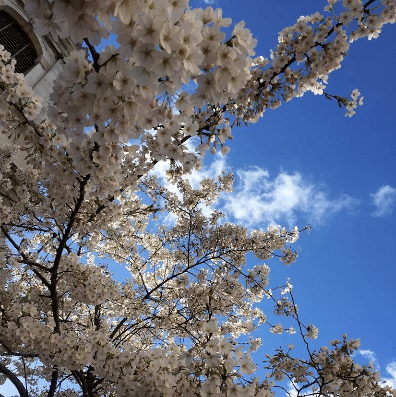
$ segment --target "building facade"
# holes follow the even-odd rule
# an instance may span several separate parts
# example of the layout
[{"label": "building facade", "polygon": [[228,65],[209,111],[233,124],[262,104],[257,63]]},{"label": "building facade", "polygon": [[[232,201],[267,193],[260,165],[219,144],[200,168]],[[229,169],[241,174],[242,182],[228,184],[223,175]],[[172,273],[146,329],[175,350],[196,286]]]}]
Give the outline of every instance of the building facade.
[{"label": "building facade", "polygon": [[[16,61],[15,71],[24,74],[26,83],[43,99],[43,106],[41,111],[35,122],[39,123],[46,118],[47,110],[47,104],[49,100],[49,96],[52,91],[53,82],[57,77],[61,70],[63,59],[69,55],[71,51],[81,47],[74,44],[69,40],[54,39],[50,34],[43,36],[36,35],[34,31],[34,21],[28,16],[24,10],[24,4],[22,0],[0,0],[0,43],[11,55]],[[17,198],[12,189],[11,191],[0,186],[0,191],[1,203],[6,205],[9,200],[15,201]],[[27,166],[24,155],[22,152],[13,162],[14,172],[23,169]],[[0,134],[0,145],[6,145],[10,143],[9,138],[4,134]],[[17,144],[23,145],[23,135],[18,139]],[[49,2],[47,10],[49,17],[51,12],[51,6]],[[18,109],[11,108],[14,113],[18,116]],[[12,173],[7,177],[12,179]]]},{"label": "building facade", "polygon": [[[39,122],[46,118],[46,108],[52,88],[53,82],[61,70],[64,58],[70,54],[70,52],[80,47],[69,40],[65,39],[55,39],[49,34],[42,36],[36,35],[34,31],[34,21],[28,16],[24,10],[24,4],[22,0],[0,0],[0,43],[16,60],[16,72],[24,74],[26,83],[43,99],[43,107],[39,116],[36,121]],[[8,138],[4,135],[0,133],[0,144],[7,144]],[[20,168],[24,166],[24,162],[21,157],[16,165]],[[46,11],[50,17],[51,11],[51,6],[49,2]]]},{"label": "building facade", "polygon": [[[12,55],[17,61],[16,71],[25,74],[25,79],[38,95],[47,101],[52,88],[52,83],[60,71],[63,58],[67,56],[78,47],[69,40],[54,39],[50,34],[41,37],[36,35],[33,30],[34,21],[30,19],[23,8],[23,1],[19,0],[0,0],[0,42]],[[51,13],[50,4],[46,12]]]}]

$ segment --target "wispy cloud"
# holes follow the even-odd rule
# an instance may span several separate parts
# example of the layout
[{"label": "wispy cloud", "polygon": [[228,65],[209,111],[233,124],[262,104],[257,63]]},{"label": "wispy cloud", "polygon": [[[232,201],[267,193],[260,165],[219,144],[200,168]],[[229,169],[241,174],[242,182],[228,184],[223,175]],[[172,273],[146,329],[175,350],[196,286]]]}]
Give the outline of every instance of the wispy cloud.
[{"label": "wispy cloud", "polygon": [[[201,181],[208,178],[215,178],[224,172],[230,172],[230,168],[226,163],[226,157],[219,154],[217,154],[209,166],[202,167],[200,171],[194,170],[185,176],[189,181],[194,189],[198,188]],[[169,168],[169,161],[159,161],[151,172],[153,174],[161,181],[162,186],[163,186],[170,191],[177,194],[181,199],[181,194],[178,190],[177,186],[169,182],[166,176],[167,171]],[[174,225],[175,221],[175,217],[167,212],[166,215],[160,216],[161,223],[170,226]],[[208,207],[202,207],[202,210],[205,215],[209,216],[214,208],[219,208],[219,203]],[[193,151],[197,145],[188,141],[187,142],[190,151]]]},{"label": "wispy cloud", "polygon": [[[202,180],[208,178],[214,178],[219,175],[223,172],[230,172],[231,168],[227,165],[226,161],[226,157],[221,155],[222,154],[217,154],[213,159],[209,166],[203,166],[199,171],[193,170],[190,174],[186,174],[186,177],[190,182],[193,188],[197,188]],[[174,192],[177,190],[176,186],[172,185],[167,181],[166,177],[166,173],[169,168],[169,161],[159,161],[152,172],[154,174],[159,178],[166,188]],[[192,145],[193,148],[198,145]],[[189,148],[190,150],[194,149]]]},{"label": "wispy cloud", "polygon": [[379,370],[379,366],[378,365],[376,356],[374,352],[370,350],[361,349],[360,351],[359,349],[359,354],[361,355],[367,360],[371,363],[372,363],[373,367],[377,368],[377,370]]},{"label": "wispy cloud", "polygon": [[[222,195],[219,201],[212,206],[224,212],[229,220],[238,222],[250,227],[266,227],[270,224],[279,224],[291,227],[298,223],[310,223],[316,226],[324,223],[332,215],[344,210],[351,211],[359,205],[360,201],[346,194],[341,194],[335,197],[331,198],[327,191],[330,190],[322,184],[310,181],[307,177],[297,172],[288,172],[282,171],[272,177],[267,169],[257,167],[246,170],[236,170],[236,179],[233,193]],[[211,164],[188,176],[193,187],[198,187],[200,181],[204,178],[215,177],[224,171],[230,172],[231,170],[226,161],[226,157],[217,154]],[[165,174],[167,163],[158,163],[155,172],[166,185]],[[168,185],[172,190],[177,189]]]},{"label": "wispy cloud", "polygon": [[[386,385],[390,386],[391,388],[396,390],[396,361],[392,361],[387,364],[385,368],[386,376],[380,378],[380,382],[382,382]],[[370,362],[371,362],[376,371],[380,372],[380,366],[377,359],[375,352],[368,350],[363,350],[363,349],[358,351],[360,355],[361,355]]]},{"label": "wispy cloud", "polygon": [[288,383],[288,388],[287,392],[289,397],[298,397],[298,394],[296,390],[291,382]]},{"label": "wispy cloud", "polygon": [[386,366],[386,372],[391,376],[389,377],[382,378],[386,385],[388,385],[392,388],[396,390],[396,361],[393,361]]},{"label": "wispy cloud", "polygon": [[290,173],[282,171],[277,175],[272,177],[267,170],[257,167],[245,171],[237,171],[237,183],[234,193],[226,197],[225,212],[232,215],[236,220],[250,225],[261,224],[286,224],[292,227],[300,217],[306,222],[316,225],[321,224],[331,215],[344,210],[353,210],[361,201],[342,193],[336,198],[330,198],[323,185],[311,182],[299,172]]},{"label": "wispy cloud", "polygon": [[393,211],[393,207],[395,206],[396,202],[396,188],[394,188],[389,185],[381,186],[376,193],[371,194],[372,199],[372,203],[376,206],[376,210],[370,215],[377,217],[381,217],[391,215]]},{"label": "wispy cloud", "polygon": [[[391,377],[381,377],[379,382],[382,386],[386,385],[391,387],[392,389],[396,390],[396,361],[393,361],[386,366],[386,373]],[[374,368],[379,372],[380,369],[378,365],[376,365],[377,361],[375,353],[369,350],[359,350],[359,352],[362,356],[368,360],[373,363]],[[288,383],[288,388],[287,392],[289,397],[297,397],[298,395],[297,391],[296,391],[291,382]]]}]

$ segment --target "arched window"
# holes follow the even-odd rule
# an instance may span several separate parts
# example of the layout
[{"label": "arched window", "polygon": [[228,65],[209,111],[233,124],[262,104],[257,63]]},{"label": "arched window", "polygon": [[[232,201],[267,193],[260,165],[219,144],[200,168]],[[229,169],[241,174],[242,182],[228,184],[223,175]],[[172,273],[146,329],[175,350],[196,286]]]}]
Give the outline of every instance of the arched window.
[{"label": "arched window", "polygon": [[14,70],[19,73],[25,73],[33,66],[37,57],[37,53],[28,36],[19,25],[16,20],[3,10],[0,10],[0,42],[8,52],[10,52],[13,58],[15,58],[17,62]]}]

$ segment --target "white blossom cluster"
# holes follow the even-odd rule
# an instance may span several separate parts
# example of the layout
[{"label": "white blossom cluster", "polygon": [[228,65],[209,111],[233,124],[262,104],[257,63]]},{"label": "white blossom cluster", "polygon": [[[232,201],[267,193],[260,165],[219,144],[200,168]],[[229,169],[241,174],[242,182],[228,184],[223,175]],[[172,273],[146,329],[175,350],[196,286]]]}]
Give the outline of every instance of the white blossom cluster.
[{"label": "white blossom cluster", "polygon": [[20,135],[25,133],[26,125],[21,126],[20,113],[22,112],[24,116],[27,120],[31,121],[39,115],[41,108],[41,100],[27,84],[24,80],[24,75],[15,72],[16,59],[11,59],[11,54],[5,50],[3,45],[0,44],[0,132],[4,134],[11,134]]},{"label": "white blossom cluster", "polygon": [[[113,207],[106,209],[106,224],[97,229],[92,227],[87,231],[79,213],[75,219],[73,232],[66,240],[59,226],[71,224],[68,207],[58,208],[56,212],[48,208],[46,216],[42,214],[40,222],[36,217],[40,203],[34,211],[25,211],[23,223],[3,222],[0,229],[6,238],[2,241],[1,300],[0,338],[2,355],[21,354],[37,366],[35,359],[39,357],[41,370],[46,378],[55,367],[59,377],[69,375],[87,377],[85,370],[96,380],[103,379],[95,392],[104,395],[133,395],[145,390],[146,395],[181,395],[199,393],[204,396],[214,392],[221,394],[228,390],[235,390],[235,396],[250,390],[253,396],[269,392],[267,383],[245,381],[244,376],[253,374],[256,369],[250,355],[238,338],[251,332],[266,321],[266,315],[257,304],[268,295],[274,298],[277,288],[267,290],[269,267],[263,263],[249,269],[246,262],[246,254],[251,251],[261,260],[267,260],[284,248],[288,241],[295,241],[298,231],[272,227],[269,231],[258,230],[248,233],[245,228],[222,222],[217,212],[205,217],[199,205],[203,202],[210,203],[225,189],[230,189],[230,175],[215,180],[203,180],[199,189],[194,189],[182,178],[178,184],[183,196],[179,198],[159,185],[154,178],[145,178],[140,188],[156,203],[160,202],[177,220],[174,227],[161,227],[156,234],[146,228],[155,208],[143,204],[137,196],[124,193]],[[106,262],[110,259],[126,267],[132,277],[123,283],[113,280],[100,257]],[[250,339],[250,351],[255,351],[260,346],[260,340]],[[63,239],[65,253],[60,255],[59,241]],[[18,239],[26,233],[30,239]]]},{"label": "white blossom cluster", "polygon": [[[362,37],[377,37],[384,24],[395,22],[395,0],[368,1],[366,5],[360,0],[343,1],[339,14],[335,13],[338,2],[331,0],[326,8],[327,17],[319,13],[299,18],[295,24],[282,30],[279,35],[279,43],[268,58],[260,56],[253,59],[256,41],[243,22],[237,23],[228,38],[223,30],[231,24],[231,20],[223,17],[220,9],[189,9],[187,0],[170,1],[110,0],[103,1],[77,0],[73,2],[57,0],[49,8],[46,0],[25,1],[27,10],[37,21],[35,27],[40,32],[84,42],[89,54],[82,50],[73,52],[65,60],[63,71],[56,82],[51,97],[52,105],[47,123],[38,129],[44,130],[39,151],[58,151],[62,164],[65,149],[68,155],[67,166],[77,170],[82,176],[91,175],[87,188],[106,197],[115,188],[134,183],[160,160],[170,159],[182,165],[186,173],[197,165],[206,151],[228,153],[226,141],[231,138],[233,126],[256,121],[267,108],[275,109],[283,103],[310,91],[337,99],[339,105],[345,107],[350,117],[362,101],[329,94],[324,91],[330,73],[340,67],[351,42]],[[26,130],[26,119],[33,119],[39,112],[38,100],[20,81],[21,75],[13,73],[13,60],[2,67],[5,102],[17,104],[26,118],[19,121]],[[99,53],[94,46],[111,35],[116,35],[117,48],[110,44]],[[192,137],[198,137],[196,152],[192,154],[184,143]],[[11,123],[9,115],[3,115],[3,125],[19,127]]]},{"label": "white blossom cluster", "polygon": [[[350,100],[324,91],[329,73],[339,67],[351,42],[361,37],[376,38],[384,24],[395,22],[395,0],[342,1],[342,13],[336,13],[337,1],[329,1],[327,18],[318,13],[299,19],[296,24],[283,30],[269,58],[253,58],[256,41],[240,21],[226,38],[225,30],[232,22],[219,10],[190,8],[187,0],[54,0],[26,0],[26,7],[40,32],[84,42],[86,49],[70,53],[52,91],[48,120],[39,123],[40,101],[15,70],[10,54],[0,47],[0,130],[10,138],[10,145],[0,148],[0,383],[9,378],[22,396],[107,397],[130,396],[273,396],[286,378],[292,382],[298,395],[395,396],[395,392],[378,384],[378,374],[370,367],[359,367],[351,360],[357,341],[334,341],[332,349],[309,350],[309,359],[297,359],[281,349],[266,361],[267,377],[259,380],[251,355],[262,343],[250,334],[260,326],[268,326],[270,334],[297,333],[306,345],[318,336],[318,328],[301,322],[289,279],[282,285],[271,286],[269,260],[275,256],[288,266],[298,257],[290,245],[298,239],[300,231],[273,226],[266,230],[251,230],[225,221],[220,211],[204,212],[201,207],[213,204],[222,192],[232,191],[232,174],[204,180],[196,189],[182,176],[198,167],[206,150],[228,152],[225,142],[232,137],[232,129],[241,123],[253,122],[266,111],[309,91],[334,99],[352,115],[362,99],[355,89]],[[178,187],[179,195],[161,185],[149,172],[159,160],[170,160],[169,180]],[[23,150],[27,155],[27,170],[16,170],[12,160]],[[111,275],[109,263],[122,268],[129,275],[121,282]],[[114,33],[118,48],[109,45],[99,54],[97,44]],[[154,221],[164,211],[176,220],[172,226]],[[199,142],[195,152],[188,151],[186,140]],[[257,258],[253,266],[247,258]]]},{"label": "white blossom cluster", "polygon": [[396,393],[393,391],[384,389],[373,392],[372,386],[378,382],[379,378],[372,365],[366,366],[362,366],[354,362],[352,358],[353,352],[357,350],[360,345],[360,341],[351,339],[349,341],[344,333],[343,341],[337,340],[331,341],[332,349],[330,349],[326,346],[321,347],[319,351],[312,351],[308,348],[310,358],[306,361],[294,357],[290,352],[294,349],[294,345],[289,346],[287,352],[280,348],[275,355],[271,357],[267,356],[266,367],[270,372],[269,378],[276,380],[286,379],[290,380],[292,393],[297,395],[322,396],[336,395],[339,396],[387,396],[387,393]]},{"label": "white blossom cluster", "polygon": [[[312,362],[298,364],[294,358],[277,354],[271,359],[269,379],[260,380],[253,376],[258,367],[252,362],[251,353],[259,348],[261,340],[250,338],[247,349],[243,339],[274,315],[264,312],[266,298],[273,302],[275,315],[293,318],[300,330],[305,329],[302,338],[317,338],[316,326],[302,324],[292,295],[292,285],[288,280],[283,286],[268,288],[270,267],[263,262],[250,268],[246,256],[251,251],[261,262],[282,255],[290,241],[296,241],[299,232],[295,229],[290,232],[280,227],[248,232],[245,228],[221,221],[221,215],[217,212],[204,216],[200,204],[213,202],[224,189],[230,189],[231,177],[225,174],[217,180],[204,180],[196,190],[184,179],[179,180],[180,197],[164,188],[153,177],[142,180],[141,189],[154,205],[145,205],[140,197],[124,191],[117,199],[117,203],[100,211],[96,208],[82,210],[83,180],[72,212],[65,206],[52,211],[49,196],[45,206],[38,202],[34,210],[26,210],[19,223],[15,219],[2,225],[0,288],[1,307],[0,336],[0,355],[7,358],[24,356],[24,366],[15,365],[14,376],[25,376],[26,366],[31,365],[32,376],[28,378],[31,395],[45,396],[52,387],[35,385],[37,378],[46,379],[49,386],[53,378],[60,388],[64,378],[72,379],[75,386],[63,386],[64,396],[75,396],[77,386],[88,396],[146,395],[151,396],[223,396],[273,396],[275,390],[271,378],[281,379],[279,373],[287,372],[297,385],[307,383],[312,369],[322,372],[321,361],[326,362],[324,387],[328,390],[338,390],[339,386],[349,390],[391,393],[388,389],[380,387],[375,372],[354,366],[349,379],[336,371],[352,358],[345,354],[345,348],[336,344],[334,350],[321,350]],[[150,227],[150,218],[163,207],[177,219],[173,227],[162,226],[156,231]],[[131,277],[123,282],[114,281],[105,263],[110,260],[127,268]],[[278,324],[269,327],[271,333],[296,333],[294,328]],[[92,217],[93,212],[97,214],[96,227],[83,220]],[[362,380],[356,385],[356,370]],[[5,365],[2,360],[0,367],[2,374]],[[100,214],[107,219],[102,223]],[[74,229],[67,234],[72,223]],[[174,172],[173,181],[179,177]]]}]

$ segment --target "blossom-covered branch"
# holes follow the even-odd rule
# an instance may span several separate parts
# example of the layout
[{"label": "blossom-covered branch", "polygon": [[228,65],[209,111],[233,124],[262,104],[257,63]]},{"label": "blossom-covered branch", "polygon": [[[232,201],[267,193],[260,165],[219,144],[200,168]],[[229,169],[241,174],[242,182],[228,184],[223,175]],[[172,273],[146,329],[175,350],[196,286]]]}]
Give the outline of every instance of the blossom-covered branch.
[{"label": "blossom-covered branch", "polygon": [[[290,280],[271,286],[269,261],[277,258],[287,266],[298,258],[291,245],[299,238],[299,228],[288,230],[279,226],[253,230],[228,222],[214,207],[220,196],[232,190],[233,176],[226,174],[202,180],[198,188],[191,185],[186,175],[200,167],[205,151],[228,153],[227,141],[238,124],[255,122],[265,111],[311,91],[337,101],[351,116],[362,99],[358,90],[353,91],[350,99],[324,91],[330,73],[340,67],[351,43],[360,37],[376,38],[384,25],[396,21],[395,0],[344,0],[338,9],[337,0],[329,0],[325,13],[300,18],[293,26],[283,29],[269,59],[254,54],[256,41],[243,22],[237,23],[227,38],[225,30],[231,23],[218,8],[192,9],[186,0],[90,0],[64,1],[27,0],[25,4],[38,32],[85,43],[86,48],[69,54],[54,85],[45,120],[38,120],[42,103],[15,68],[15,60],[0,46],[0,129],[10,140],[0,147],[0,382],[8,378],[18,389],[20,396],[198,396],[273,396],[278,389],[290,393],[282,380],[287,378],[298,395],[345,395],[390,396],[396,392],[379,384],[378,375],[371,367],[359,367],[351,357],[359,342],[352,340],[334,341],[332,350],[323,347],[316,353],[308,343],[319,335],[316,326],[302,323],[295,303]],[[269,374],[261,380],[254,376],[258,368],[250,356],[262,343],[250,334],[265,323],[271,334],[298,333],[309,358],[293,358],[290,347],[266,358],[264,365]],[[165,184],[161,184],[151,172],[162,159],[170,164]],[[99,52],[99,43],[113,35],[117,48],[111,43]],[[26,167],[16,168],[14,164],[21,153],[26,155]],[[121,281],[110,271],[120,267],[128,276]]]}]

